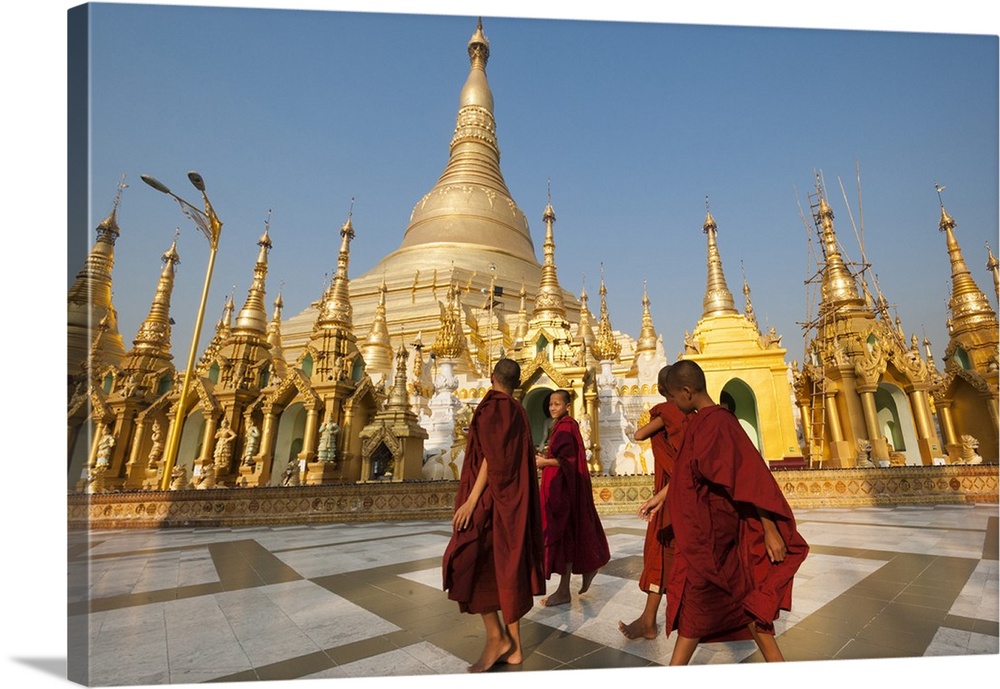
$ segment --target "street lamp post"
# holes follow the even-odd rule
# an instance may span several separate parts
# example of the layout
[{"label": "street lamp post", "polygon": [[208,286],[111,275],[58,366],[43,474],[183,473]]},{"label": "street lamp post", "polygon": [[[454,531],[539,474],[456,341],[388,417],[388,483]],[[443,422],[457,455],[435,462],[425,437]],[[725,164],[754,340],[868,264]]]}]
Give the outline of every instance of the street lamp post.
[{"label": "street lamp post", "polygon": [[154,178],[145,174],[140,175],[141,179],[151,187],[174,198],[180,204],[182,212],[195,223],[209,241],[210,252],[206,274],[186,368],[184,375],[179,399],[175,408],[175,417],[168,436],[163,458],[163,472],[160,485],[160,489],[165,491],[169,489],[171,476],[179,447],[180,435],[185,416],[184,407],[191,381],[219,240],[223,223],[216,214],[206,194],[204,180],[198,172],[190,171],[187,176],[195,188],[201,192],[205,208],[204,212],[173,193],[170,189]]}]

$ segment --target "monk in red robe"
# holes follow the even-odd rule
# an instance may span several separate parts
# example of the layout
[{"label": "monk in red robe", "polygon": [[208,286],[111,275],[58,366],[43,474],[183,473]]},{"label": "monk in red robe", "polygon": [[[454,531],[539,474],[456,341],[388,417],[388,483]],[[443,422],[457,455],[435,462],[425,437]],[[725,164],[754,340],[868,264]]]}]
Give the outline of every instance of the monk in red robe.
[{"label": "monk in red robe", "polygon": [[548,405],[549,416],[554,420],[551,430],[547,456],[536,455],[536,465],[542,468],[542,477],[540,490],[545,561],[544,573],[547,580],[555,573],[559,573],[560,581],[556,592],[541,601],[542,606],[555,606],[569,603],[571,598],[569,589],[571,574],[582,574],[583,582],[579,593],[583,594],[588,590],[599,569],[610,560],[609,546],[593,501],[593,493],[584,444],[577,421],[569,415],[571,396],[567,390],[557,390],[549,394]]},{"label": "monk in red robe", "polygon": [[533,605],[533,596],[544,594],[543,559],[541,517],[533,442],[528,419],[524,409],[511,395],[520,382],[520,367],[511,359],[502,359],[497,363],[491,376],[492,388],[476,407],[470,426],[465,456],[456,497],[452,537],[443,556],[443,583],[450,599],[457,601],[462,612],[481,615],[486,632],[486,642],[480,658],[467,669],[472,672],[483,672],[498,662],[518,664],[523,660],[519,621]]},{"label": "monk in red robe", "polygon": [[[650,439],[655,464],[654,477],[654,495],[639,507],[638,516],[648,522],[643,551],[643,568],[638,587],[647,594],[645,606],[639,617],[627,624],[620,620],[618,626],[623,635],[630,640],[640,638],[655,639],[658,633],[656,617],[666,586],[673,558],[673,532],[669,517],[669,511],[663,507],[678,448],[686,428],[687,416],[679,410],[673,402],[666,400],[650,409],[650,421],[635,431],[634,439],[638,441]],[[658,392],[666,398],[666,378],[670,365],[662,368],[658,375]]]},{"label": "monk in red robe", "polygon": [[704,373],[695,361],[683,360],[673,365],[667,375],[667,395],[690,418],[676,461],[667,501],[675,536],[675,553],[667,590],[667,632],[677,629],[678,637],[669,664],[687,665],[700,641],[720,641],[753,638],[767,662],[784,660],[774,636],[774,623],[781,609],[790,610],[793,577],[808,553],[808,545],[797,531],[792,511],[764,461],[730,410],[714,404],[707,392]]}]

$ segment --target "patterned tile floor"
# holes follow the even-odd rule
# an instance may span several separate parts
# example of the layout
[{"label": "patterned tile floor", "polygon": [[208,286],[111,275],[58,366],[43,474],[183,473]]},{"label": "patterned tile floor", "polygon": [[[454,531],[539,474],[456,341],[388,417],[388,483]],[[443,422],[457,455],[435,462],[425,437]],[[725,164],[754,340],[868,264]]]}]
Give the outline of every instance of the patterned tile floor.
[{"label": "patterned tile floor", "polygon": [[[482,629],[478,617],[460,614],[440,589],[440,558],[450,533],[447,521],[151,531],[73,532],[68,537],[70,587],[68,593],[70,654],[89,654],[89,685],[142,685],[331,678],[462,675],[481,649]],[[796,519],[813,550],[796,578],[792,611],[777,622],[778,641],[789,661],[998,655],[998,507],[984,505],[798,510]],[[640,571],[644,524],[631,515],[604,517],[613,556],[588,593],[557,609],[533,608],[522,626],[527,658],[520,668],[499,666],[489,674],[565,669],[650,668],[667,662],[674,639],[626,641],[616,629],[617,620],[637,617],[645,598],[635,585]],[[754,663],[760,659],[752,642],[700,646],[691,665]]]}]

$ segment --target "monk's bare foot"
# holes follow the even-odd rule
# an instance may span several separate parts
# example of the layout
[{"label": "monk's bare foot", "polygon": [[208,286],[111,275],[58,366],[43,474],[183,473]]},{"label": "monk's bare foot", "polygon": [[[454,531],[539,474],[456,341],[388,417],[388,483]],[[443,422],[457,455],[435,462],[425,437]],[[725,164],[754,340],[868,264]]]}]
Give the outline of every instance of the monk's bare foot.
[{"label": "monk's bare foot", "polygon": [[520,665],[523,661],[523,654],[520,649],[513,647],[499,658],[498,658],[497,663],[503,663],[513,665]]},{"label": "monk's bare foot", "polygon": [[563,593],[556,591],[555,593],[541,600],[540,603],[543,607],[552,607],[567,604],[571,602],[571,597],[569,593]]},{"label": "monk's bare foot", "polygon": [[484,672],[488,670],[503,657],[509,654],[513,649],[513,643],[509,636],[505,635],[495,640],[488,639],[481,655],[477,662],[468,667],[468,671],[474,673]]},{"label": "monk's bare foot", "polygon": [[641,617],[631,623],[627,624],[621,621],[618,622],[618,627],[621,632],[627,639],[632,640],[643,638],[652,640],[656,638],[658,634],[658,629],[656,623],[648,624]]},{"label": "monk's bare foot", "polygon": [[582,574],[583,580],[581,588],[579,592],[581,594],[585,593],[588,590],[598,571],[599,570],[594,570],[594,571]]}]

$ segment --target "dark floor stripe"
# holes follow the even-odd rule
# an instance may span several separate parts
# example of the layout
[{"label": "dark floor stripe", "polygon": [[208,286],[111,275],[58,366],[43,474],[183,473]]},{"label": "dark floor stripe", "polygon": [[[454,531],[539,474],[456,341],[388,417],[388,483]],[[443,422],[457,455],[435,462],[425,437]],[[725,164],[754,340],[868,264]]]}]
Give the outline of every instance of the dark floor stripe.
[{"label": "dark floor stripe", "polygon": [[984,542],[983,555],[983,559],[990,560],[998,560],[998,550],[1000,550],[1000,527],[997,526],[1000,524],[1000,518],[991,516],[988,520]]}]

